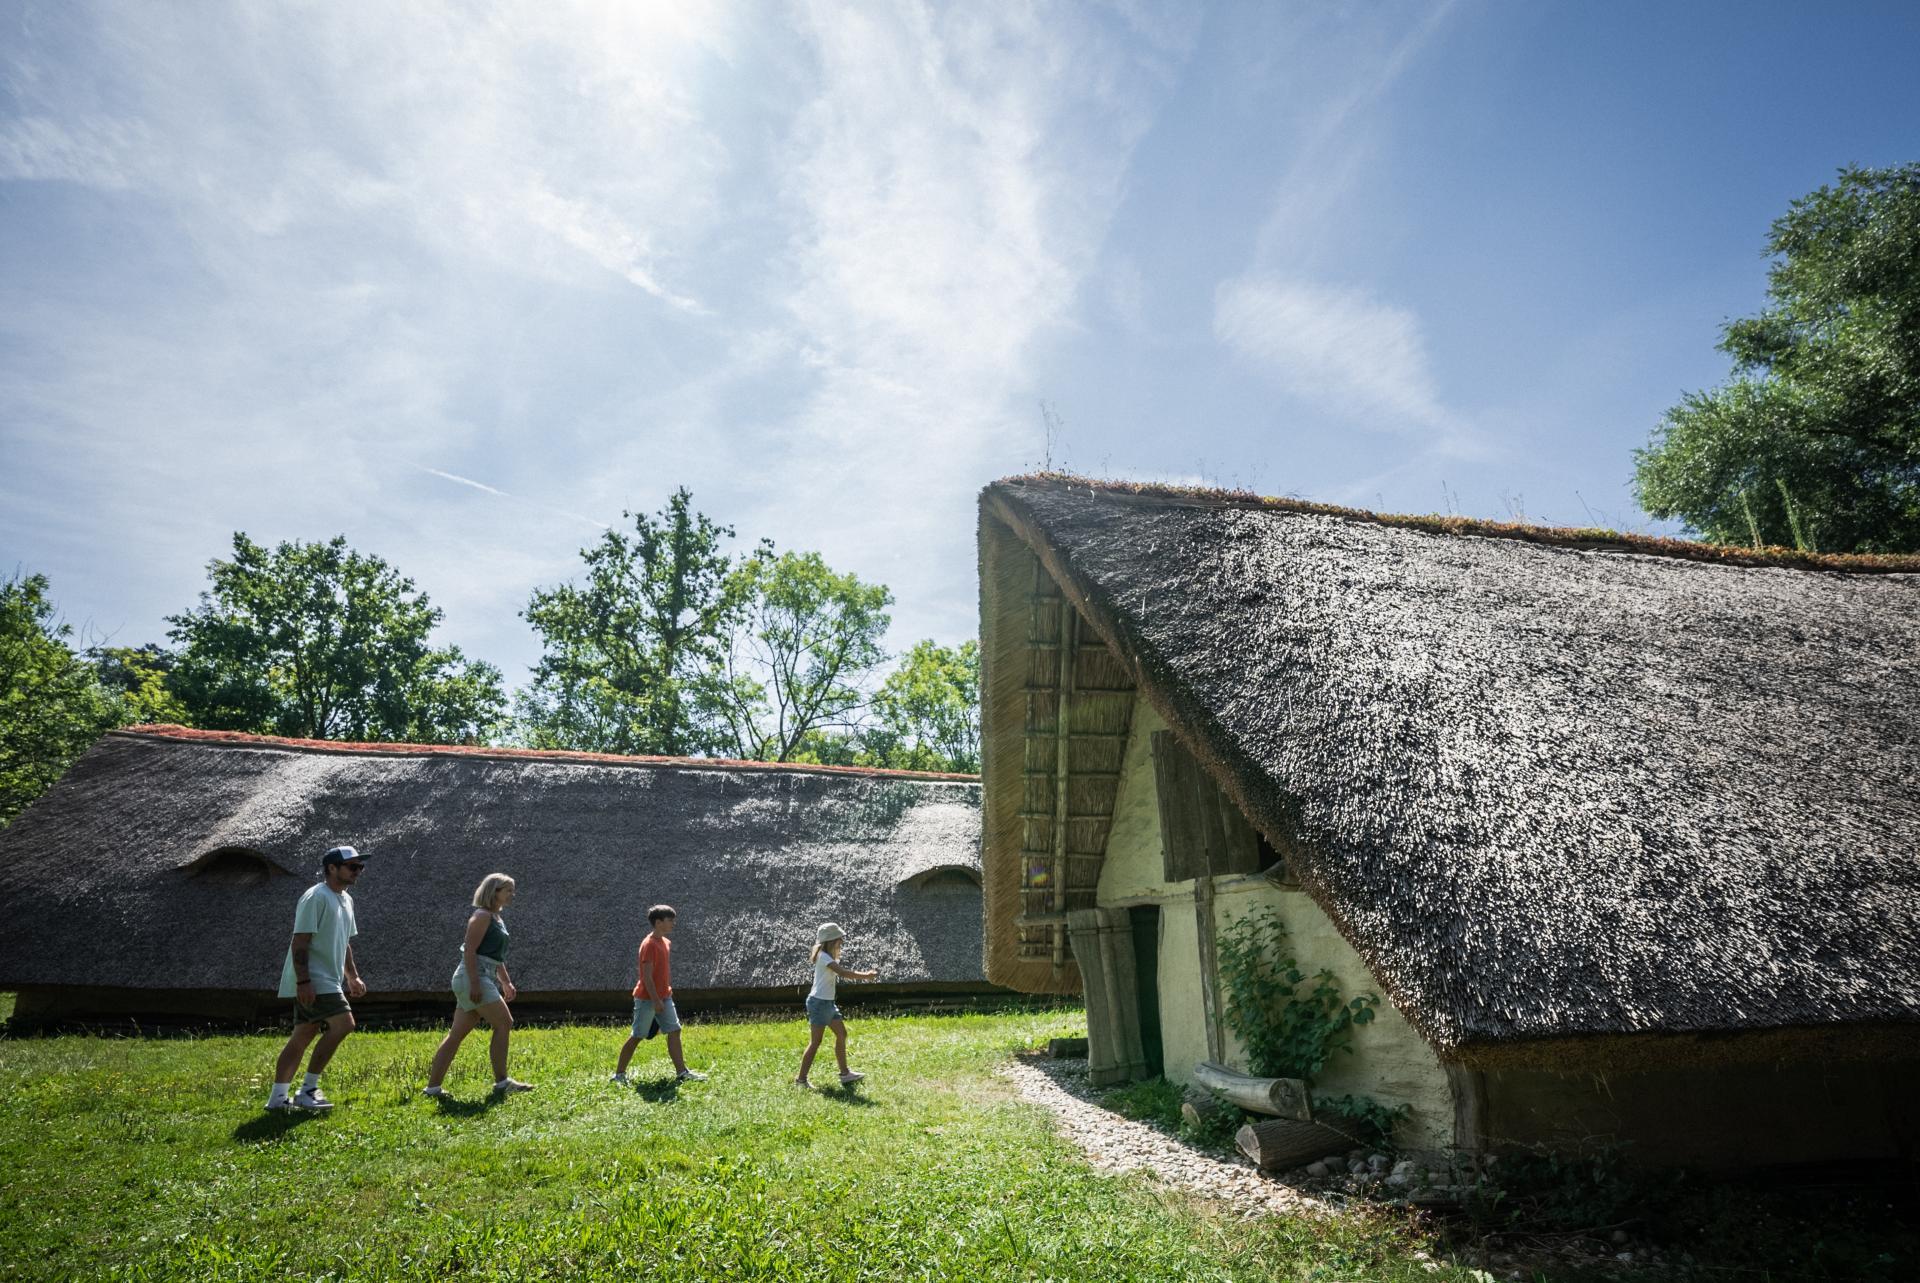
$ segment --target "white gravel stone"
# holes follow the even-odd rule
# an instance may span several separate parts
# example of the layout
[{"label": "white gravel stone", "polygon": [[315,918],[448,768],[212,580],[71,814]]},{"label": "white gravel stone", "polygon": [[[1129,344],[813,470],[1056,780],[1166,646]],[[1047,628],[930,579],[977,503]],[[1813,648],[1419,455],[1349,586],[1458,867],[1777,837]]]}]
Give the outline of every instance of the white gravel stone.
[{"label": "white gravel stone", "polygon": [[1053,1112],[1058,1132],[1082,1150],[1093,1168],[1111,1172],[1141,1171],[1162,1185],[1228,1204],[1243,1215],[1327,1213],[1334,1209],[1322,1200],[1267,1179],[1246,1161],[1227,1161],[1194,1148],[1155,1126],[1121,1117],[1092,1101],[1083,1063],[1015,1060],[999,1071],[1013,1082],[1024,1098]]}]

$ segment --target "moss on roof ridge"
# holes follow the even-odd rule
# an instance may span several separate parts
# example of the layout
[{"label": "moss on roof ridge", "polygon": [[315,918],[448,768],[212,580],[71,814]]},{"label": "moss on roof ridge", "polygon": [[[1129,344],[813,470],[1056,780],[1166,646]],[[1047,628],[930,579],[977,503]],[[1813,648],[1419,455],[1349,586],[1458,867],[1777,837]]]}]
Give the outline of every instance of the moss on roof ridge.
[{"label": "moss on roof ridge", "polygon": [[403,757],[453,757],[486,760],[531,760],[620,767],[642,767],[658,769],[716,769],[778,773],[815,773],[877,778],[977,783],[978,775],[853,766],[732,759],[635,755],[497,746],[319,740],[193,728],[166,722],[121,728],[110,735],[168,740],[212,747],[252,747],[345,755]]},{"label": "moss on roof ridge", "polygon": [[989,490],[1085,490],[1112,498],[1199,507],[1236,508],[1322,516],[1437,534],[1494,538],[1588,551],[1613,551],[1732,566],[1873,574],[1920,573],[1920,554],[1810,553],[1783,547],[1750,548],[1615,531],[1600,527],[1560,527],[1435,514],[1388,514],[1294,498],[1266,496],[1245,490],[1093,478],[1062,472],[1039,472],[1005,477],[990,484]]}]

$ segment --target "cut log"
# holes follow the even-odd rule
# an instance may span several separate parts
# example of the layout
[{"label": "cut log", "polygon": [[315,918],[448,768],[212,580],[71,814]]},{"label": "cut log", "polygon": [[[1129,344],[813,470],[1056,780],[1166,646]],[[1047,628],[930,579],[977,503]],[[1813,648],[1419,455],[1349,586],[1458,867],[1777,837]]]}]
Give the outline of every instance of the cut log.
[{"label": "cut log", "polygon": [[1345,1135],[1315,1123],[1286,1119],[1244,1124],[1235,1135],[1236,1148],[1263,1170],[1271,1171],[1304,1165],[1332,1155],[1345,1153],[1351,1142]]},{"label": "cut log", "polygon": [[1047,1046],[1047,1056],[1054,1059],[1078,1058],[1085,1059],[1088,1055],[1088,1040],[1084,1038],[1056,1038],[1050,1040]]},{"label": "cut log", "polygon": [[1312,1117],[1307,1084],[1304,1080],[1285,1078],[1261,1078],[1242,1074],[1212,1062],[1203,1062],[1195,1066],[1195,1081],[1225,1100],[1254,1112],[1309,1122]]},{"label": "cut log", "polygon": [[1181,1109],[1183,1119],[1189,1127],[1197,1129],[1204,1128],[1225,1115],[1226,1108],[1219,1099],[1208,1092],[1197,1088],[1189,1087],[1184,1094]]}]

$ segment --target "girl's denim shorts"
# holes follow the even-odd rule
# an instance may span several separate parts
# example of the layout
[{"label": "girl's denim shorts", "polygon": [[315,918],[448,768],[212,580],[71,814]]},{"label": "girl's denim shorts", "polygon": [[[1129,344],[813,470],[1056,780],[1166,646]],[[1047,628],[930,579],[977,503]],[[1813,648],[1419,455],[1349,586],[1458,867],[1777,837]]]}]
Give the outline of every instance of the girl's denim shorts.
[{"label": "girl's denim shorts", "polygon": [[835,1020],[842,1018],[839,1008],[834,1000],[809,997],[805,1000],[810,1026],[828,1026]]}]

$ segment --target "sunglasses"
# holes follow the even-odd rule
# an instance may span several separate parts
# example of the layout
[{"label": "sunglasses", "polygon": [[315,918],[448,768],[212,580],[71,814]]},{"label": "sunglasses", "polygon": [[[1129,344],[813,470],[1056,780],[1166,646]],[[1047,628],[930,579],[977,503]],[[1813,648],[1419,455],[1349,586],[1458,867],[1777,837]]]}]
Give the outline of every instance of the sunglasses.
[{"label": "sunglasses", "polygon": [[342,867],[356,874],[363,872],[366,866],[364,863],[345,863]]}]

